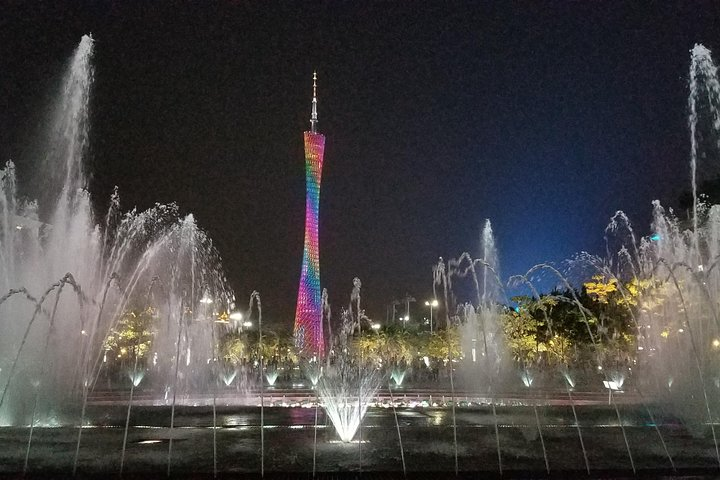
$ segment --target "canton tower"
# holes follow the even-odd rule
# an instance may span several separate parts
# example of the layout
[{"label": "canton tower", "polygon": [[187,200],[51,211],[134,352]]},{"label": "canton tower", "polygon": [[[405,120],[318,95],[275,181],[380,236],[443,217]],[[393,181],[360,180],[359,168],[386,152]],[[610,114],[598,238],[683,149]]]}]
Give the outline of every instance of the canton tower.
[{"label": "canton tower", "polygon": [[301,354],[307,357],[315,356],[324,357],[324,342],[322,322],[322,309],[320,285],[318,228],[319,202],[322,169],[325,141],[325,136],[317,132],[317,103],[316,84],[317,76],[315,71],[313,75],[313,93],[310,131],[304,131],[306,198],[304,247],[294,326],[295,343]]}]

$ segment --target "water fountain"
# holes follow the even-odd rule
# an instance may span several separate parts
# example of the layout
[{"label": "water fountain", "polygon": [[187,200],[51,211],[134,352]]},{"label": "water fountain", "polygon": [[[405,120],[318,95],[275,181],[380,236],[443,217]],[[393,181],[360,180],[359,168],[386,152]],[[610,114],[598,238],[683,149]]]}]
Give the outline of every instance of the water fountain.
[{"label": "water fountain", "polygon": [[402,386],[405,376],[407,372],[407,369],[398,366],[394,366],[390,374],[391,378],[397,387]]},{"label": "water fountain", "polygon": [[[716,180],[718,172],[717,165],[702,165],[701,158],[714,158],[718,152],[720,136],[720,83],[709,50],[697,44],[691,52],[689,107],[689,121],[691,146],[692,208],[688,220],[680,220],[672,210],[664,209],[658,201],[653,202],[652,235],[638,239],[629,220],[622,211],[615,214],[606,230],[607,255],[605,259],[584,258],[600,275],[613,281],[628,305],[637,303],[638,309],[630,309],[638,339],[638,370],[643,373],[638,388],[644,396],[658,401],[669,411],[681,418],[687,429],[702,436],[708,429],[712,435],[717,461],[720,465],[720,451],[714,425],[717,421],[720,395],[712,380],[720,363],[718,348],[720,333],[717,296],[720,286],[717,265],[720,252],[720,206],[705,204],[699,194],[700,179]],[[610,399],[614,392],[623,388],[627,375],[624,368],[609,371],[604,382]],[[668,452],[670,463],[676,467]]]},{"label": "water fountain", "polygon": [[[576,307],[598,359],[597,370],[589,374],[568,362],[556,364],[525,363],[516,368],[509,356],[502,323],[509,302],[499,277],[498,254],[489,220],[484,225],[479,259],[467,254],[435,266],[432,283],[444,309],[438,336],[457,321],[462,354],[456,359],[451,348],[446,359],[449,384],[418,398],[413,409],[393,396],[393,387],[412,392],[413,370],[407,365],[388,367],[389,378],[381,378],[381,371],[353,355],[350,336],[362,333],[361,282],[355,278],[350,308],[343,312],[344,326],[332,341],[333,357],[305,360],[299,367],[314,389],[303,393],[315,411],[306,418],[299,407],[289,421],[265,402],[265,381],[279,391],[285,382],[276,382],[281,367],[260,356],[255,367],[260,403],[229,414],[218,402],[218,385],[230,386],[248,373],[240,362],[221,364],[215,350],[219,331],[228,327],[214,315],[233,301],[222,275],[218,255],[191,215],[182,217],[175,205],[158,205],[146,211],[121,214],[117,191],[102,222],[94,221],[82,163],[89,136],[88,109],[93,78],[91,38],[84,36],[72,60],[53,119],[52,148],[45,161],[53,179],[42,201],[28,202],[18,198],[14,163],[9,162],[0,173],[0,424],[0,436],[22,435],[24,471],[33,472],[35,436],[53,438],[41,425],[56,424],[86,427],[102,418],[122,433],[122,448],[118,453],[120,475],[142,457],[133,447],[168,442],[160,462],[169,475],[196,459],[212,457],[213,475],[243,448],[260,453],[255,471],[266,472],[266,445],[277,441],[277,432],[300,435],[306,447],[312,440],[312,471],[332,461],[335,468],[366,468],[402,467],[403,473],[419,468],[425,456],[458,474],[479,458],[480,469],[496,469],[500,476],[516,467],[511,456],[535,446],[543,455],[530,470],[546,474],[563,469],[564,453],[582,452],[581,460],[567,468],[571,472],[610,468],[638,471],[649,468],[681,468],[675,430],[663,423],[668,417],[680,419],[680,426],[693,434],[693,454],[712,448],[720,465],[715,425],[720,415],[720,305],[720,206],[704,204],[700,195],[703,149],[716,148],[720,132],[720,86],[710,52],[700,45],[693,48],[690,75],[691,170],[693,175],[692,217],[685,222],[655,202],[651,236],[639,238],[622,212],[614,216],[607,230],[607,256],[602,259],[585,255],[581,260],[606,279],[613,279],[631,313],[638,337],[637,363],[604,362],[598,352],[603,325],[592,325],[576,294],[540,295],[532,278],[538,271],[553,275],[565,289],[571,284],[553,265],[540,264],[512,280],[530,291],[532,300],[553,299]],[[83,435],[107,438],[87,428],[75,428],[57,435],[71,438],[74,461],[58,460],[65,472],[82,470],[81,450],[108,453],[99,441],[83,441]],[[386,386],[395,422],[362,423],[382,384]],[[102,378],[110,385],[122,385],[118,413],[88,404],[89,395],[103,386]],[[603,437],[588,419],[589,415],[617,440],[611,461],[596,453]],[[322,441],[322,411],[341,443]],[[373,463],[394,440],[395,430],[401,455]],[[259,351],[263,352],[260,296],[253,291],[249,305],[258,307]],[[563,402],[556,424],[550,429],[548,388],[551,401]],[[459,307],[451,306],[464,281],[472,285]],[[503,388],[520,390],[519,406],[510,406]],[[323,291],[323,311],[332,338],[327,292]],[[188,449],[182,442],[184,435],[206,440]],[[542,310],[549,338],[555,338],[551,318]],[[278,468],[275,455],[267,457],[268,469]],[[527,443],[523,444],[509,433],[520,430]],[[158,426],[139,425],[135,414]],[[180,405],[200,405],[192,414]],[[147,431],[160,438],[145,438],[137,432]],[[653,448],[647,431],[658,434]],[[478,430],[489,432],[486,439],[478,440]],[[123,332],[134,333],[129,341],[122,341]]]},{"label": "water fountain", "polygon": [[[113,331],[125,311],[152,306],[156,313],[151,325],[153,365],[141,365],[129,373],[134,387],[142,380],[171,388],[176,398],[205,387],[207,358],[212,358],[212,317],[201,308],[201,296],[209,295],[222,305],[231,300],[220,266],[219,257],[208,237],[198,228],[192,214],[181,218],[175,205],[158,205],[144,212],[121,213],[119,197],[115,191],[103,223],[95,223],[82,162],[89,142],[88,115],[93,77],[92,61],[93,39],[85,35],[73,55],[51,123],[51,147],[45,159],[46,177],[52,179],[45,189],[45,203],[22,201],[17,194],[15,167],[10,161],[0,173],[0,292],[11,292],[0,299],[0,390],[0,424],[24,424],[41,422],[79,407],[109,363],[105,340]],[[133,356],[125,351],[114,354]]]},{"label": "water fountain", "polygon": [[306,379],[309,380],[312,387],[316,387],[320,379],[323,374],[323,367],[321,363],[315,359],[312,359],[301,362],[301,368]]},{"label": "water fountain", "polygon": [[[318,392],[324,408],[342,442],[347,443],[351,441],[360,428],[362,420],[366,413],[370,402],[380,388],[381,380],[379,372],[375,366],[365,364],[361,354],[356,362],[351,355],[350,337],[355,331],[355,326],[361,334],[361,321],[360,296],[361,280],[354,278],[350,309],[342,311],[343,327],[339,333],[338,348],[334,361],[325,368],[317,386]],[[359,446],[361,450],[362,438],[360,434]]]},{"label": "water fountain", "polygon": [[[460,327],[461,345],[465,358],[470,359],[462,373],[467,383],[478,392],[486,388],[491,400],[499,473],[503,474],[503,468],[497,412],[493,394],[502,372],[507,369],[507,356],[504,350],[505,343],[499,320],[501,305],[505,302],[503,285],[498,275],[499,267],[498,254],[490,220],[485,221],[480,241],[482,258],[474,259],[467,251],[458,258],[450,260],[446,271],[442,258],[435,271],[435,284],[443,284],[446,311],[449,307],[447,290],[452,288],[452,278],[470,278],[473,284],[476,304],[469,302],[461,307],[463,321]],[[457,471],[457,445],[455,445],[456,467]],[[453,419],[455,416],[455,403],[453,398]]]},{"label": "water fountain", "polygon": [[340,440],[346,443],[351,442],[355,436],[367,411],[370,402],[375,396],[380,385],[379,375],[376,369],[371,367],[359,367],[348,362],[332,366],[325,373],[318,383],[318,391],[324,408],[333,425]]},{"label": "water fountain", "polygon": [[460,333],[463,355],[471,361],[470,376],[475,379],[472,386],[479,390],[484,387],[490,387],[498,382],[500,373],[507,368],[508,359],[505,350],[505,342],[499,319],[502,305],[507,303],[502,282],[499,277],[499,260],[490,220],[485,221],[480,240],[481,257],[474,260],[468,252],[462,254],[459,258],[450,260],[447,273],[448,280],[451,285],[454,278],[458,280],[467,278],[471,280],[474,294],[469,301],[458,308],[461,318]]},{"label": "water fountain", "polygon": [[233,367],[234,368],[225,368],[221,375],[223,383],[227,387],[231,385],[236,378],[238,372],[237,368]]},{"label": "water fountain", "polygon": [[266,368],[265,373],[266,374],[264,374],[268,384],[272,388],[275,384],[279,375],[279,372],[276,366],[272,365],[271,365]]}]

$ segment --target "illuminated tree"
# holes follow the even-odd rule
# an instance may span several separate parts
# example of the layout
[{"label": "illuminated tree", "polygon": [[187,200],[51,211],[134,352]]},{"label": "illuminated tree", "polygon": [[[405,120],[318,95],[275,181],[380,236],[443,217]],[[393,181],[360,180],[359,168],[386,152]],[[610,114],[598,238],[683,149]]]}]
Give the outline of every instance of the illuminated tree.
[{"label": "illuminated tree", "polygon": [[157,311],[151,307],[148,307],[143,310],[135,309],[125,312],[104,342],[104,349],[108,352],[112,352],[114,359],[124,364],[127,360],[144,359],[150,350],[155,335],[154,324],[157,317]]},{"label": "illuminated tree", "polygon": [[502,325],[508,348],[514,360],[519,363],[523,368],[539,361],[541,352],[546,351],[546,346],[539,339],[539,327],[545,323],[533,316],[533,309],[529,308],[532,303],[531,299],[525,297],[512,299],[516,301],[520,300],[521,305],[518,309],[510,311],[504,314],[502,318]]},{"label": "illuminated tree", "polygon": [[555,334],[544,343],[547,354],[546,355],[547,360],[550,365],[566,366],[573,362],[574,352],[573,344],[569,338],[560,334]]},{"label": "illuminated tree", "polygon": [[460,359],[462,355],[459,333],[456,327],[451,327],[433,333],[428,337],[427,348],[427,356],[441,361],[454,360]]},{"label": "illuminated tree", "polygon": [[417,349],[414,347],[411,334],[407,330],[398,328],[389,328],[383,332],[387,338],[385,346],[386,352],[386,358],[391,362],[397,365],[404,364],[410,364],[417,355]]},{"label": "illuminated tree", "polygon": [[587,282],[583,285],[588,296],[594,300],[602,304],[608,304],[611,296],[613,296],[618,292],[617,283],[617,279],[612,278],[606,282],[604,280],[604,276],[600,275],[596,275],[592,277],[593,281]]},{"label": "illuminated tree", "polygon": [[249,358],[251,351],[247,334],[243,332],[235,331],[231,331],[221,337],[219,348],[220,357],[227,363],[233,365],[239,365],[245,358],[245,360]]}]

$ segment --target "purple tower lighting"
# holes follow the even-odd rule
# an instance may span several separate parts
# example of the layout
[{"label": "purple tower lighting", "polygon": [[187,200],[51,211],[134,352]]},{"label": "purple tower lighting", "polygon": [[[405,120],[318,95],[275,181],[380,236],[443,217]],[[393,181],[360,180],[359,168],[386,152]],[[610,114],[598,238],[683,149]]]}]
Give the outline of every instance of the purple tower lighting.
[{"label": "purple tower lighting", "polygon": [[306,207],[304,245],[301,273],[296,309],[294,328],[295,345],[303,356],[312,356],[323,357],[325,349],[322,322],[322,309],[319,264],[319,242],[318,233],[319,199],[325,140],[325,136],[316,132],[317,122],[317,101],[316,86],[317,74],[313,73],[313,98],[312,102],[311,127],[310,131],[304,132],[306,187]]}]

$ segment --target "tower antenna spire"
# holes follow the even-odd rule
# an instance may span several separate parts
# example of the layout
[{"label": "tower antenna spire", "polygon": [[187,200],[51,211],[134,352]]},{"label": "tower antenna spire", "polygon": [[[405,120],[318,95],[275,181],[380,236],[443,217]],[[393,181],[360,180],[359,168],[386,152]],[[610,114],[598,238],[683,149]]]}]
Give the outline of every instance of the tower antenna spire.
[{"label": "tower antenna spire", "polygon": [[317,130],[317,82],[317,74],[314,70],[313,77],[313,89],[312,110],[310,124],[311,122],[311,132],[316,134]]}]

